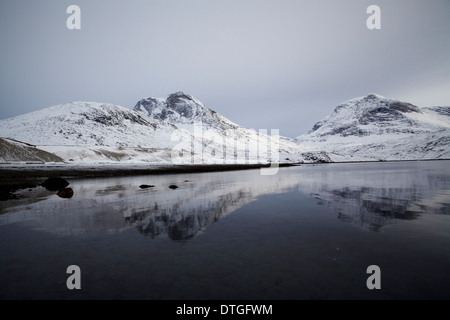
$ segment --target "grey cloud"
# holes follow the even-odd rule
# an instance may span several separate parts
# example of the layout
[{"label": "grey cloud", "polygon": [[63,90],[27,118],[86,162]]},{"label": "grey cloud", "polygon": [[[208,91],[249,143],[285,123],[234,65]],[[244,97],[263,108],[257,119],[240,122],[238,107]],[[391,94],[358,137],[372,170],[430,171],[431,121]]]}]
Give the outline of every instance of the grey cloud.
[{"label": "grey cloud", "polygon": [[[314,123],[332,111],[337,104],[347,99],[372,92],[422,105],[450,105],[450,92],[445,84],[450,84],[450,44],[448,37],[450,30],[450,2],[444,0],[428,1],[349,0],[341,1],[232,0],[110,1],[11,1],[1,1],[0,22],[1,63],[0,118],[10,117],[60,103],[76,100],[111,102],[132,108],[138,99],[150,96],[165,96],[180,89],[195,96],[207,105],[238,123],[251,128],[279,128],[282,135],[295,136],[308,131]],[[82,11],[82,30],[70,31],[64,26],[67,16],[65,10],[69,4],[78,4]],[[383,29],[371,31],[366,28],[366,7],[375,3],[381,7]]]}]

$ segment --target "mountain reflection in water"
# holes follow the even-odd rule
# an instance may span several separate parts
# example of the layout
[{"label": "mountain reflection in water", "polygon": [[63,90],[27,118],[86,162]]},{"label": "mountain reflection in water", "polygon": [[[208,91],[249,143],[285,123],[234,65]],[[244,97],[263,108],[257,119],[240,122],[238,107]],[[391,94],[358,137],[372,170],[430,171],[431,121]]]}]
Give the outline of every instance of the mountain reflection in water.
[{"label": "mountain reflection in water", "polygon": [[[89,236],[101,233],[113,234],[134,228],[150,239],[167,237],[173,240],[188,240],[199,234],[212,224],[263,195],[297,191],[314,197],[319,205],[324,205],[336,213],[338,219],[364,229],[377,232],[401,219],[420,219],[421,214],[450,214],[450,169],[447,161],[429,162],[367,163],[347,164],[308,165],[280,169],[278,174],[273,176],[261,176],[257,170],[189,174],[72,180],[73,198],[63,199],[38,187],[30,191],[23,191],[24,199],[0,202],[0,225],[19,223],[31,228],[63,236]],[[138,185],[152,183],[155,188],[139,189]],[[175,183],[179,188],[173,191],[167,187]]]}]

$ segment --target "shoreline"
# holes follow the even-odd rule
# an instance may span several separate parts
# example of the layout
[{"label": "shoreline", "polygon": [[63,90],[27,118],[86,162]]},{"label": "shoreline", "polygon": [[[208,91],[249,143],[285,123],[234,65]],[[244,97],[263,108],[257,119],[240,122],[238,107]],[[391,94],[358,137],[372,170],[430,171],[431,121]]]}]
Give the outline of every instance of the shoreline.
[{"label": "shoreline", "polygon": [[[178,174],[213,172],[257,169],[264,168],[269,168],[271,164],[184,164],[182,165],[170,164],[90,164],[74,165],[65,163],[39,164],[10,163],[5,166],[0,165],[0,184],[15,182],[18,178],[22,181],[36,180],[53,177],[72,178],[96,178],[122,176]],[[347,164],[372,163],[408,162],[425,161],[449,161],[450,159],[420,159],[414,160],[403,160],[363,161],[349,161],[329,162],[307,163],[279,163],[278,168],[308,165]]]},{"label": "shoreline", "polygon": [[[159,175],[182,174],[210,172],[220,172],[269,168],[271,164],[189,164],[185,165],[163,164],[152,164],[148,165],[138,164],[100,164],[78,165],[53,163],[49,164],[36,164],[12,163],[5,166],[0,165],[0,201],[4,200],[15,199],[14,192],[20,189],[34,188],[40,185],[48,178],[81,179],[118,177],[148,175]],[[450,159],[424,159],[420,160],[406,160],[372,161],[334,162],[318,163],[279,163],[278,168],[308,165],[344,164],[373,163],[407,162],[428,161],[449,161]]]},{"label": "shoreline", "polygon": [[[84,165],[80,166],[74,165],[55,164],[49,165],[23,164],[11,165],[7,167],[0,167],[0,201],[11,200],[18,199],[14,193],[18,190],[35,188],[40,185],[48,178],[53,178],[60,177],[66,179],[102,178],[147,175],[158,175],[181,174],[244,170],[266,168],[271,166],[267,164],[222,164],[178,165],[113,165]],[[299,164],[288,164],[284,163],[277,166],[284,167],[296,166]]]},{"label": "shoreline", "polygon": [[[107,165],[84,165],[80,166],[74,165],[39,165],[31,164],[27,165],[19,164],[16,166],[0,167],[0,184],[15,182],[18,178],[22,181],[37,180],[41,178],[59,177],[66,178],[96,178],[122,176],[151,175],[212,172],[257,169],[271,167],[267,164],[204,164],[182,165],[120,165],[111,164]],[[282,163],[277,166],[282,167],[298,166],[300,164]]]}]

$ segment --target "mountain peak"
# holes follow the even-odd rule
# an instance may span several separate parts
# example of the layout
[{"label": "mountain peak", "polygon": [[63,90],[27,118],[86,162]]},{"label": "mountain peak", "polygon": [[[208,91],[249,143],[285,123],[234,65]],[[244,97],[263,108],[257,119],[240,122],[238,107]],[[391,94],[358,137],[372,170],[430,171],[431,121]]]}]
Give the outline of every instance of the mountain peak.
[{"label": "mountain peak", "polygon": [[379,94],[373,93],[371,93],[364,97],[364,98],[368,100],[381,99],[385,99],[387,98]]},{"label": "mountain peak", "polygon": [[192,96],[180,91],[170,94],[166,99],[162,98],[157,98],[151,97],[139,100],[133,110],[145,113],[147,115],[157,120],[172,122],[191,122],[195,119],[203,117],[208,110],[201,102]]},{"label": "mountain peak", "polygon": [[182,92],[177,92],[170,94],[166,100],[166,104],[169,109],[174,111],[179,114],[181,118],[185,118],[190,119],[194,118],[201,117],[205,114],[206,108],[201,102],[190,95],[186,94]]},{"label": "mountain peak", "polygon": [[422,109],[409,103],[391,99],[382,96],[378,94],[369,94],[362,97],[351,99],[342,103],[335,108],[333,113],[321,121],[315,124],[310,133],[314,133],[322,137],[327,136],[355,136],[360,137],[375,134],[379,135],[387,133],[408,133],[422,127],[419,123],[417,116],[423,113]]},{"label": "mountain peak", "polygon": [[373,93],[366,94],[368,95],[353,98],[343,102],[336,107],[334,111],[337,111],[344,107],[363,106],[369,106],[371,105],[380,103],[380,101],[390,101],[391,99],[385,97],[379,94]]},{"label": "mountain peak", "polygon": [[181,91],[177,91],[179,92],[176,92],[169,94],[166,100],[166,101],[169,106],[174,104],[179,103],[183,101],[187,101],[200,102],[192,96]]},{"label": "mountain peak", "polygon": [[330,154],[345,154],[355,160],[359,157],[366,159],[415,159],[448,158],[449,148],[450,108],[442,107],[436,107],[420,108],[410,103],[384,97],[377,94],[369,94],[362,97],[351,99],[338,105],[330,115],[315,124],[312,130],[296,139],[297,143],[311,147],[313,151],[320,151],[325,150]]},{"label": "mountain peak", "polygon": [[170,94],[166,99],[162,98],[146,98],[138,101],[133,110],[141,112],[150,117],[157,120],[166,122],[181,128],[186,128],[193,125],[195,123],[201,123],[205,129],[212,128],[224,131],[228,129],[235,129],[239,127],[238,125],[209,108],[204,105],[201,101],[190,95],[180,91]]},{"label": "mountain peak", "polygon": [[414,112],[421,113],[421,109],[415,105],[397,100],[387,98],[381,95],[372,93],[365,96],[351,99],[344,102],[339,105],[334,109],[334,113],[342,112],[343,109],[349,109],[358,114],[371,112],[384,113],[397,114],[397,117],[401,113],[409,113]]}]

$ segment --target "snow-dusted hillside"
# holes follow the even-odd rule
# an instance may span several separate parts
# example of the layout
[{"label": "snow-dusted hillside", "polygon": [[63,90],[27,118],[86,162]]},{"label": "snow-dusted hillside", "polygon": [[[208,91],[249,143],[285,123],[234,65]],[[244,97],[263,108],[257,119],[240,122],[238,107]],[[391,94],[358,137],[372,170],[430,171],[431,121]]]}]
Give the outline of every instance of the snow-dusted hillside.
[{"label": "snow-dusted hillside", "polygon": [[[316,124],[309,133],[293,139],[276,136],[270,131],[257,131],[244,128],[203,105],[198,99],[181,92],[170,94],[167,98],[148,98],[139,101],[133,110],[112,104],[89,102],[73,102],[55,106],[13,118],[0,120],[0,137],[13,139],[34,145],[39,149],[54,154],[69,163],[103,163],[214,164],[287,162],[318,162],[439,159],[450,158],[450,107],[437,107],[419,108],[411,104],[372,94],[347,101],[336,107],[332,114]],[[30,161],[29,159],[10,158],[11,148],[5,150],[0,156],[3,161]]]},{"label": "snow-dusted hillside", "polygon": [[16,117],[0,121],[0,137],[11,138],[38,146],[42,150],[52,153],[71,163],[151,162],[156,163],[171,163],[171,150],[178,142],[171,140],[171,135],[177,128],[172,125],[158,122],[142,114],[117,105],[92,102],[73,102],[51,107]]},{"label": "snow-dusted hillside", "polygon": [[[55,106],[13,118],[0,120],[0,137],[11,138],[38,146],[42,150],[52,153],[71,163],[114,163],[118,162],[137,163],[147,162],[156,163],[195,164],[202,163],[219,164],[230,163],[266,163],[270,161],[278,162],[278,140],[266,135],[240,127],[213,111],[205,107],[197,100],[185,94],[178,93],[168,96],[169,103],[158,107],[161,115],[173,109],[178,111],[177,116],[163,119],[155,113],[150,113],[151,117],[146,114],[115,105],[92,102],[73,102]],[[288,150],[281,150],[285,153],[298,148],[296,144],[289,141]],[[289,157],[294,159],[296,155]],[[302,159],[301,155],[296,156]]]},{"label": "snow-dusted hillside", "polygon": [[410,160],[450,158],[450,107],[436,107],[420,108],[411,104],[386,98],[379,95],[371,94],[364,97],[349,100],[336,107],[333,113],[315,125],[310,132],[295,139],[303,150],[320,151],[325,151],[332,161],[373,160]]},{"label": "snow-dusted hillside", "polygon": [[170,146],[170,136],[175,127],[165,124],[161,124],[156,121],[123,107],[111,104],[105,104],[93,102],[72,102],[47,108],[20,116],[0,121],[0,136],[12,138],[39,146],[95,146],[165,148]]},{"label": "snow-dusted hillside", "polygon": [[[215,145],[223,145],[226,150],[235,150],[236,157],[255,160],[255,154],[258,152],[257,161],[264,161],[287,162],[286,158],[289,157],[291,161],[308,161],[308,158],[301,154],[299,147],[290,139],[281,136],[267,128],[258,128],[258,131],[245,128],[231,121],[215,111],[207,107],[197,99],[181,91],[168,95],[167,99],[151,97],[138,101],[133,110],[140,112],[154,119],[186,130],[197,137],[201,137],[202,142],[205,146],[211,143]],[[222,152],[216,148],[216,151]],[[225,153],[224,157],[228,157]],[[270,151],[265,152],[266,149]]]}]

